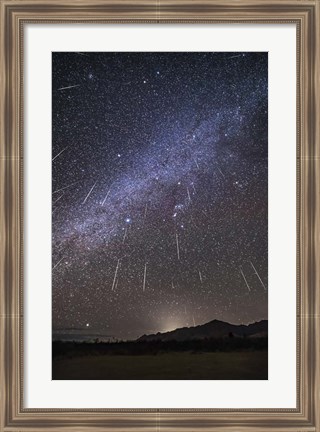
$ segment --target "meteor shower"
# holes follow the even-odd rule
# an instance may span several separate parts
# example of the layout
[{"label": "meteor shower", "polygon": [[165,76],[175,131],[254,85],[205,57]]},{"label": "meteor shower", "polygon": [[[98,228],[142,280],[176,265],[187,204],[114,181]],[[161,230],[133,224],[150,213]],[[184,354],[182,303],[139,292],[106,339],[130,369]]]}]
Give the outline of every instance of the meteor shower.
[{"label": "meteor shower", "polygon": [[268,379],[268,54],[264,52],[53,52],[52,57],[52,379],[134,379],[189,380]]}]

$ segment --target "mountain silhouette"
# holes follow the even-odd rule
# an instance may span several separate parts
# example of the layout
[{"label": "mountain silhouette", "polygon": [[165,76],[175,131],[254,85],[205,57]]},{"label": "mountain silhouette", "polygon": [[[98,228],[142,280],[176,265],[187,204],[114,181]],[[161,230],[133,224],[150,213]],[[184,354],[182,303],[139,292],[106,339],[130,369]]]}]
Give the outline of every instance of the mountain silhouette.
[{"label": "mountain silhouette", "polygon": [[268,334],[268,321],[264,320],[247,325],[235,325],[225,322],[217,320],[214,320],[207,323],[193,327],[187,327],[179,328],[169,332],[146,335],[141,336],[137,341],[168,341],[172,340],[179,341],[203,339],[234,337],[266,337]]}]

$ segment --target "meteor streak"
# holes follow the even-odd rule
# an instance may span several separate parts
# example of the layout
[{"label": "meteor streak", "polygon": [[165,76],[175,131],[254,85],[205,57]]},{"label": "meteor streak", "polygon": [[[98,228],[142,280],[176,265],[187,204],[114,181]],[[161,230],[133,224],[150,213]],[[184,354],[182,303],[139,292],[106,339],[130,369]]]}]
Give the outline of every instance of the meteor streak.
[{"label": "meteor streak", "polygon": [[80,85],[75,85],[63,87],[58,89],[58,91],[69,89],[73,88],[78,87],[81,85],[79,84]]},{"label": "meteor streak", "polygon": [[217,167],[217,168],[222,176],[224,179],[225,177],[225,176],[219,167]]},{"label": "meteor streak", "polygon": [[145,291],[146,279],[147,268],[147,264],[145,262],[144,272],[143,287],[143,291]]},{"label": "meteor streak", "polygon": [[60,264],[64,257],[62,257],[54,266],[52,269],[52,271]]},{"label": "meteor streak", "polygon": [[200,269],[199,271],[198,269],[199,277],[202,285],[203,282],[202,275],[200,271]]},{"label": "meteor streak", "polygon": [[80,182],[80,180],[77,181],[72,183],[53,192],[54,193],[52,194],[57,193],[70,187],[74,185],[75,185],[75,184]]},{"label": "meteor streak", "polygon": [[110,187],[101,205],[103,206],[109,195],[111,189]]},{"label": "meteor streak", "polygon": [[242,54],[237,54],[239,55],[235,55],[227,58],[230,59],[235,58],[242,57]]},{"label": "meteor streak", "polygon": [[52,162],[66,150],[69,146],[66,147],[62,150],[55,156],[52,158]]},{"label": "meteor streak", "polygon": [[62,196],[60,196],[51,204],[54,205],[55,204],[63,197],[64,193],[64,192],[60,195]]},{"label": "meteor streak", "polygon": [[113,281],[112,288],[111,290],[113,291],[114,289],[117,277],[118,269],[119,269],[120,259],[118,259],[117,264],[115,271],[115,273]]},{"label": "meteor streak", "polygon": [[177,254],[178,260],[180,260],[180,255],[179,244],[179,240],[177,232],[176,234],[176,238]]},{"label": "meteor streak", "polygon": [[266,292],[267,289],[259,275],[256,269],[251,261],[250,262],[252,267],[259,280],[263,287]]},{"label": "meteor streak", "polygon": [[190,193],[188,187],[187,188],[187,192],[190,203],[192,201],[191,198]]},{"label": "meteor streak", "polygon": [[196,159],[194,159],[194,161],[198,169],[200,169],[199,165]]},{"label": "meteor streak", "polygon": [[86,204],[85,203],[91,194],[96,185],[97,181],[96,181],[85,198],[82,204]]},{"label": "meteor streak", "polygon": [[245,282],[249,292],[251,291],[251,290],[247,281],[244,274],[241,265],[239,268],[242,276]]}]

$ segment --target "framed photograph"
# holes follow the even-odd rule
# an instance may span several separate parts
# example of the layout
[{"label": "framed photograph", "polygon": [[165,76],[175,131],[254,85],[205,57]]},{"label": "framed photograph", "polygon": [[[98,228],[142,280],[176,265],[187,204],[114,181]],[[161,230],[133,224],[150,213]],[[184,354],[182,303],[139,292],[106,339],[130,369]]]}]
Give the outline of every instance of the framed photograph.
[{"label": "framed photograph", "polygon": [[[52,112],[53,124],[52,147],[52,379],[92,379],[253,380],[268,379],[267,319],[267,170],[268,166],[267,119],[267,52],[239,52],[139,52],[54,52],[52,56]],[[253,123],[245,127],[246,115]]]},{"label": "framed photograph", "polygon": [[317,431],[319,427],[319,199],[319,48],[319,1],[309,0],[175,2],[85,2],[1,0],[1,219],[1,346],[1,431],[54,430],[166,430]]}]

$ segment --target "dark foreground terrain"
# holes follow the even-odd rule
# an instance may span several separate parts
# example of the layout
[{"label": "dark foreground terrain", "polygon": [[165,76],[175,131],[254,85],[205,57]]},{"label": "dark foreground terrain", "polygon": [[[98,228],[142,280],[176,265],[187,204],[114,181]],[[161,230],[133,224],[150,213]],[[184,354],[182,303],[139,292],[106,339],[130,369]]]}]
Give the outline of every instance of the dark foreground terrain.
[{"label": "dark foreground terrain", "polygon": [[52,379],[57,380],[128,380],[132,379],[139,380],[149,379],[160,380],[261,380],[268,379],[268,363],[267,338],[247,339],[230,338],[222,339],[175,342],[147,342],[89,343],[53,342]]}]

